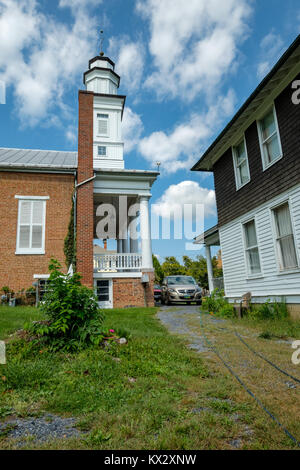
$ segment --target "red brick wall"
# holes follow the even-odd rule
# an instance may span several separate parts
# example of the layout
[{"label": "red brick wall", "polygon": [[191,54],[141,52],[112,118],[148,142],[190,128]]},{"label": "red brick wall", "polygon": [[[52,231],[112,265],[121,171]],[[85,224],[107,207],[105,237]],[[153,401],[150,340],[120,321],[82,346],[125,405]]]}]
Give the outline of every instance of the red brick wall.
[{"label": "red brick wall", "polygon": [[[74,186],[74,175],[26,173],[0,172],[0,222],[1,226],[0,247],[0,287],[7,285],[16,292],[24,288],[26,289],[32,286],[34,274],[47,274],[49,262],[52,257],[58,259],[66,271],[64,252],[63,254],[64,240],[67,234],[72,202],[72,193]],[[15,255],[16,247],[18,208],[18,201],[14,195],[47,196],[51,198],[46,203],[45,255]]]},{"label": "red brick wall", "polygon": [[[117,278],[113,280],[113,308],[123,308],[131,306],[138,307],[145,307],[145,290],[140,278]],[[153,286],[154,277],[152,273],[148,273],[150,282],[146,287],[146,301],[148,307],[154,307]]]},{"label": "red brick wall", "polygon": [[[93,180],[78,188],[77,193],[77,271],[83,276],[82,281],[87,287],[93,287],[93,236],[94,230],[93,226],[94,222],[93,209]],[[85,181],[93,176],[93,93],[89,92],[79,91],[79,116],[78,139],[78,183]]]}]

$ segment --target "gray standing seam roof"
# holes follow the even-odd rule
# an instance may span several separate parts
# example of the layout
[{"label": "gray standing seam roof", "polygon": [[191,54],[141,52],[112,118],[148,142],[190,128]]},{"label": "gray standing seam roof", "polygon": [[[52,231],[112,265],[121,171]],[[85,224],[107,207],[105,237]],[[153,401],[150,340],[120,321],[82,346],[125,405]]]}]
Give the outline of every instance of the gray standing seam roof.
[{"label": "gray standing seam roof", "polygon": [[0,167],[25,168],[37,169],[41,168],[58,169],[77,169],[77,152],[40,150],[5,148],[0,148]]}]

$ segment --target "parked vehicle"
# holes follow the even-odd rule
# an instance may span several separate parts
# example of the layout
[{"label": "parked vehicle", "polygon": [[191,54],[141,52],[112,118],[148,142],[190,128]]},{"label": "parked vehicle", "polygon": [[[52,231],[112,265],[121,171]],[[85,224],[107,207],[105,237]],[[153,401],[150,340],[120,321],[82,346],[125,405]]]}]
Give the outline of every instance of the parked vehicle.
[{"label": "parked vehicle", "polygon": [[184,276],[180,275],[178,276],[168,276],[163,280],[162,289],[162,303],[168,305],[173,302],[184,302],[188,304],[196,301],[199,306],[202,302],[202,289],[197,284],[195,280],[192,276]]},{"label": "parked vehicle", "polygon": [[156,284],[154,286],[154,298],[155,302],[157,302],[161,301],[162,290],[161,289],[160,285]]}]

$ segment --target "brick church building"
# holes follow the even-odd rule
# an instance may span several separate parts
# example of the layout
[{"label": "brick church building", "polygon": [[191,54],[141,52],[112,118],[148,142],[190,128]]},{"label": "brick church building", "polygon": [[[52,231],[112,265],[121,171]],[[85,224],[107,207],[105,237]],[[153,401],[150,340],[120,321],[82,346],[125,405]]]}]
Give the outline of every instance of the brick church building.
[{"label": "brick church building", "polygon": [[[56,258],[64,267],[66,273],[70,267],[65,263],[64,242],[71,225],[76,241],[76,269],[82,276],[82,282],[96,291],[100,306],[104,308],[153,305],[153,272],[149,210],[149,200],[151,196],[151,187],[158,176],[158,172],[125,169],[121,128],[126,96],[118,94],[120,78],[116,72],[114,62],[102,53],[90,60],[83,79],[86,90],[79,90],[78,152],[0,148],[0,212],[1,216],[0,245],[0,287],[7,286],[16,292],[30,287],[35,283],[46,280],[49,275],[48,266],[51,258]],[[94,241],[99,238],[104,240],[104,248],[108,237],[116,240],[115,251],[95,250]],[[74,212],[74,221],[70,225],[72,208]]]}]

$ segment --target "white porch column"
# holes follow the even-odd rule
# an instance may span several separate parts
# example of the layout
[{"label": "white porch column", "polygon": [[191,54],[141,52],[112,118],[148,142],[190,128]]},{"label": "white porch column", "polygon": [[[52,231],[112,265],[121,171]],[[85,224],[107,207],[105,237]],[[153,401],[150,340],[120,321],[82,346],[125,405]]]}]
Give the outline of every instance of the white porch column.
[{"label": "white porch column", "polygon": [[136,227],[138,216],[134,217],[132,217],[130,221],[129,235],[130,249],[130,253],[138,253],[138,240],[135,235],[136,235],[134,228],[134,226]]},{"label": "white porch column", "polygon": [[122,253],[126,253],[130,252],[128,250],[128,239],[126,238],[127,239],[122,239]]},{"label": "white porch column", "polygon": [[121,255],[122,251],[122,241],[121,239],[117,239],[117,253],[120,253]]},{"label": "white porch column", "polygon": [[206,258],[207,262],[207,269],[208,275],[209,289],[210,293],[212,293],[214,289],[213,280],[213,269],[211,255],[211,250],[210,245],[205,245]]},{"label": "white porch column", "polygon": [[143,269],[153,269],[152,255],[151,240],[150,219],[149,212],[149,197],[145,196],[140,196],[140,227],[141,241],[142,261],[142,265]]}]

